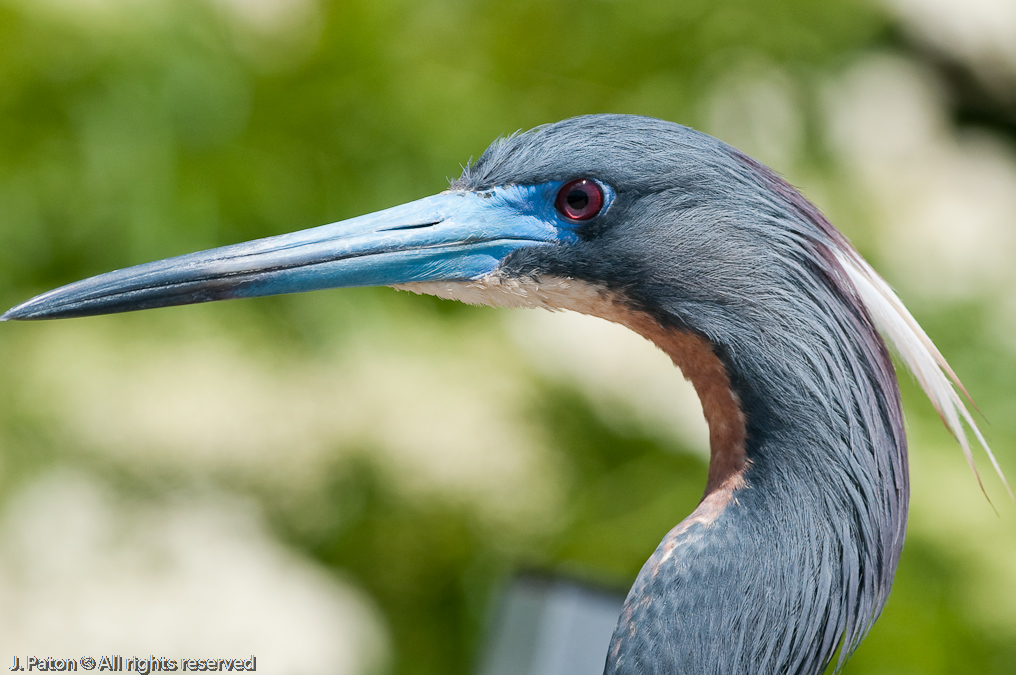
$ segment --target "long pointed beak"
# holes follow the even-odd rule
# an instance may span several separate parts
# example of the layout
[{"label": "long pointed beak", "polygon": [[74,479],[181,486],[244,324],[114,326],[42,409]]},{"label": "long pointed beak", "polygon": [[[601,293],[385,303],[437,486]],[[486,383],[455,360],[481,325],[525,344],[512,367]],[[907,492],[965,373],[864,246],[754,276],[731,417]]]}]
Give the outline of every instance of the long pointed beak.
[{"label": "long pointed beak", "polygon": [[468,281],[491,273],[512,252],[523,247],[547,245],[575,236],[539,215],[518,210],[495,194],[458,191],[443,193],[389,209],[316,228],[175,257],[103,274],[44,293],[4,313],[1,320],[24,320],[75,317],[202,302],[343,287],[393,285],[427,281]]}]

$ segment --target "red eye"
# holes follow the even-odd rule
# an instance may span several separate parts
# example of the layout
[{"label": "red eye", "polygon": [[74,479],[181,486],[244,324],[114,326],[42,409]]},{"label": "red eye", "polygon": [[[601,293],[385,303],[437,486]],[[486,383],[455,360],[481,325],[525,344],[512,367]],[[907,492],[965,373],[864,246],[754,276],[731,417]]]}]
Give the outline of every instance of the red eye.
[{"label": "red eye", "polygon": [[555,205],[558,211],[567,218],[573,220],[588,220],[600,213],[604,200],[602,189],[595,181],[587,179],[577,179],[562,186],[557,195]]}]

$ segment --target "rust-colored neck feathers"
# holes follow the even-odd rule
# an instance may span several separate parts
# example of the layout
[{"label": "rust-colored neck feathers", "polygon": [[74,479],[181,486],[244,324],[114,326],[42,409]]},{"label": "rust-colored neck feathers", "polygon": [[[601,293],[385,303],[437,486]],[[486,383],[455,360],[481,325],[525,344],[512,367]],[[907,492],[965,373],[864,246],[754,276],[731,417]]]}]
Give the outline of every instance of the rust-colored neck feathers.
[{"label": "rust-colored neck feathers", "polygon": [[607,317],[624,325],[651,341],[666,353],[696,389],[709,429],[711,455],[705,496],[697,509],[682,525],[698,522],[711,522],[724,509],[736,490],[746,485],[744,475],[749,463],[746,450],[746,431],[745,418],[737,396],[733,391],[726,369],[706,339],[692,333],[662,326],[648,314],[631,310],[620,310]]},{"label": "rust-colored neck feathers", "polygon": [[693,333],[665,327],[649,314],[632,308],[625,298],[598,285],[569,278],[511,278],[495,273],[471,282],[429,282],[401,285],[403,289],[462,301],[471,304],[516,307],[540,307],[552,310],[565,309],[602,318],[625,326],[654,343],[668,355],[697,391],[710,432],[711,457],[705,497],[697,509],[682,525],[691,524],[697,517],[700,522],[711,522],[729,502],[735,490],[744,486],[747,466],[745,418],[724,366],[707,340]]}]

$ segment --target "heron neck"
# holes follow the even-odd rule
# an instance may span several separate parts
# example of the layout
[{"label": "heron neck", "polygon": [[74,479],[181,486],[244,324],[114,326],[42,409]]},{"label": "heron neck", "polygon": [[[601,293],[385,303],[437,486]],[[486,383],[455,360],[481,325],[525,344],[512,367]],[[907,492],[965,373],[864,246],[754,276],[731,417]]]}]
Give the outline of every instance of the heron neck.
[{"label": "heron neck", "polygon": [[[706,493],[696,510],[668,533],[640,573],[628,597],[611,646],[608,674],[655,672],[772,672],[821,673],[841,642],[847,655],[865,634],[886,600],[902,542],[906,508],[905,442],[898,426],[898,390],[880,342],[872,350],[871,336],[834,335],[845,347],[842,355],[824,361],[820,372],[767,360],[767,354],[793,355],[793,345],[815,343],[787,335],[787,344],[764,355],[739,353],[738,360],[700,336],[670,328],[636,312],[623,322],[667,351],[698,391],[710,429],[711,457]],[[822,388],[829,382],[840,384],[834,392]]]}]

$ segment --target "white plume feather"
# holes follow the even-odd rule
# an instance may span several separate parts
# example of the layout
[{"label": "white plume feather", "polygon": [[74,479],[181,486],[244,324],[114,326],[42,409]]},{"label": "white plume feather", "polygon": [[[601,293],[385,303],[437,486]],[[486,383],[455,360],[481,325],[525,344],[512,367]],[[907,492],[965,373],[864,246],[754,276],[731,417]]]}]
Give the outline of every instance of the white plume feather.
[{"label": "white plume feather", "polygon": [[970,444],[961,419],[965,421],[985,451],[1011,498],[1016,499],[995,457],[959,393],[970,398],[959,379],[928,336],[888,285],[866,261],[854,252],[841,250],[836,253],[837,257],[850,279],[876,326],[914,375],[948,428],[958,441],[983,491],[983,486],[974,461]]}]

